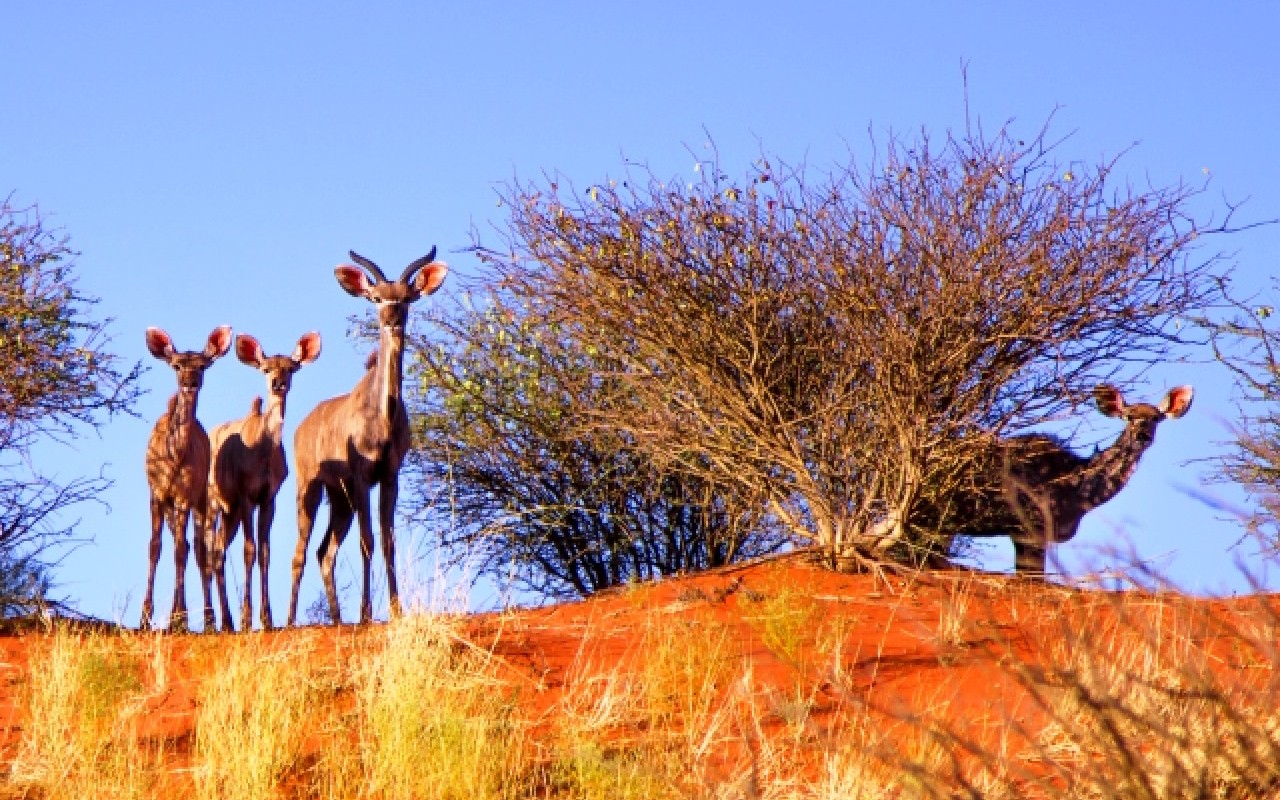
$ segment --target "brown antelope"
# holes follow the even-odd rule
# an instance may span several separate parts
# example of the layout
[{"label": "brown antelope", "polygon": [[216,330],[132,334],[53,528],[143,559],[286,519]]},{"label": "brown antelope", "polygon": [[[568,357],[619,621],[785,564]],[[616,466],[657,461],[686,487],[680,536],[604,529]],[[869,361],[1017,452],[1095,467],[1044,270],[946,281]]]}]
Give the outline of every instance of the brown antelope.
[{"label": "brown antelope", "polygon": [[1112,446],[1098,451],[1087,459],[1072,452],[1056,437],[1039,434],[1014,437],[1001,442],[995,480],[990,481],[972,521],[954,533],[972,537],[1010,535],[1015,549],[1015,569],[1020,573],[1045,574],[1047,544],[1066,542],[1076,535],[1082,516],[1114,497],[1129,482],[1143,453],[1152,445],[1157,425],[1165,419],[1182,417],[1190,408],[1193,398],[1192,386],[1181,386],[1170,390],[1158,405],[1143,403],[1127,406],[1120,391],[1111,385],[1099,385],[1093,392],[1100,413],[1125,420],[1126,427]]},{"label": "brown antelope", "polygon": [[379,346],[369,368],[350,393],[321,402],[299,425],[295,434],[299,536],[292,564],[292,587],[287,624],[295,625],[298,596],[308,545],[321,499],[327,495],[330,509],[329,522],[317,553],[333,624],[341,624],[334,574],[337,554],[355,516],[359,526],[362,567],[361,623],[371,619],[370,571],[374,543],[369,499],[372,487],[378,485],[381,545],[386,567],[390,610],[393,616],[401,612],[394,568],[395,549],[393,528],[400,466],[410,446],[410,425],[401,398],[405,327],[411,302],[435,292],[446,278],[447,264],[434,260],[436,249],[409,264],[398,280],[389,281],[374,263],[351,251],[350,256],[360,267],[343,264],[334,273],[343,290],[376,304],[379,328]]},{"label": "brown antelope", "polygon": [[[236,355],[241,362],[265,373],[269,397],[264,414],[262,398],[255,398],[247,417],[221,424],[210,433],[213,458],[209,476],[209,520],[213,539],[210,569],[218,587],[223,630],[233,630],[225,576],[225,553],[240,528],[244,528],[244,588],[240,619],[241,629],[248,630],[251,623],[251,578],[256,557],[260,579],[260,622],[264,630],[273,627],[268,586],[270,551],[270,530],[274,515],[276,494],[288,474],[282,439],[286,400],[294,373],[320,356],[321,338],[317,332],[303,334],[291,355],[266,356],[257,339],[244,333],[236,337]],[[202,574],[207,597],[210,574]],[[255,509],[258,515],[256,535],[253,523]]]},{"label": "brown antelope", "polygon": [[[195,517],[195,544],[197,565],[202,576],[208,568],[207,527],[207,486],[210,458],[210,443],[205,431],[196,418],[197,401],[205,370],[228,351],[231,343],[231,327],[221,325],[210,334],[203,351],[178,352],[167,332],[153,327],[146,330],[146,344],[152,355],[172,366],[177,375],[179,390],[168,402],[166,411],[155,424],[146,449],[145,465],[150,494],[151,533],[149,549],[149,567],[140,625],[143,630],[150,629],[152,622],[154,581],[161,550],[162,529],[166,519],[175,540],[175,586],[169,628],[176,631],[186,630],[188,624],[185,585],[188,551],[187,524],[193,512]],[[212,626],[211,600],[206,586],[205,604],[206,626]]]}]

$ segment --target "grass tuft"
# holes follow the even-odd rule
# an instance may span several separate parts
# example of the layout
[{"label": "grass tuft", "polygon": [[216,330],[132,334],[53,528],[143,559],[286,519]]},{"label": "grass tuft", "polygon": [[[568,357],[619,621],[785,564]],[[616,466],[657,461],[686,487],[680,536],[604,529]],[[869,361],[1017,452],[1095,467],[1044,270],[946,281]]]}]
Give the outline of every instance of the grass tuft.
[{"label": "grass tuft", "polygon": [[59,625],[48,639],[46,646],[32,653],[26,696],[28,713],[20,749],[11,769],[11,779],[24,793],[53,800],[91,797],[124,799],[152,797],[159,755],[139,744],[138,728],[145,715],[139,638],[75,632]]},{"label": "grass tuft", "polygon": [[440,615],[413,613],[387,624],[381,634],[382,644],[353,667],[352,682],[355,693],[364,784],[360,794],[391,799],[433,797],[441,800],[519,797],[522,778],[523,731],[516,718],[512,688],[498,677],[493,660],[458,635],[452,622]]},{"label": "grass tuft", "polygon": [[297,768],[303,752],[311,703],[315,695],[310,649],[304,646],[272,647],[264,633],[251,633],[231,639],[226,655],[201,685],[195,726],[196,740],[194,773],[197,797],[252,800],[271,796]]}]

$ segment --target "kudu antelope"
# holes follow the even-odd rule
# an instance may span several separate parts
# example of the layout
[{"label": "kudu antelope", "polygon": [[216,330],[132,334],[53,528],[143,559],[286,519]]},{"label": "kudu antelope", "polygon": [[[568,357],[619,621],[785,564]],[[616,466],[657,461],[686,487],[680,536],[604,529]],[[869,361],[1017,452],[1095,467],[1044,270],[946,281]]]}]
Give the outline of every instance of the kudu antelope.
[{"label": "kudu antelope", "polygon": [[[177,373],[178,391],[168,402],[167,410],[155,424],[146,449],[145,465],[150,494],[151,533],[149,548],[149,567],[140,625],[144,631],[152,625],[154,580],[161,551],[163,523],[167,520],[175,541],[175,588],[169,626],[171,630],[186,630],[188,621],[185,588],[185,577],[188,555],[187,524],[193,512],[195,517],[195,542],[197,565],[202,576],[208,568],[207,533],[207,486],[210,458],[210,443],[205,431],[196,418],[197,401],[205,370],[228,351],[231,344],[231,327],[222,325],[210,334],[203,351],[178,352],[167,332],[155,327],[146,330],[146,344],[152,355],[170,365]],[[210,624],[211,599],[205,586],[206,624]]]},{"label": "kudu antelope", "polygon": [[979,507],[972,521],[953,532],[970,537],[1010,535],[1015,549],[1015,567],[1018,573],[1045,574],[1047,545],[1072,540],[1084,515],[1114,497],[1129,482],[1143,453],[1152,445],[1157,425],[1165,419],[1182,417],[1190,408],[1193,398],[1192,386],[1181,386],[1170,390],[1158,405],[1142,403],[1127,406],[1119,389],[1101,384],[1093,392],[1100,413],[1125,420],[1126,427],[1113,444],[1085,459],[1068,450],[1056,437],[1036,433],[1003,440],[990,470],[985,494],[977,498]]},{"label": "kudu antelope", "polygon": [[[219,425],[210,432],[213,460],[208,477],[210,526],[213,537],[210,571],[217,583],[223,630],[234,630],[226,588],[225,553],[240,528],[244,530],[244,586],[240,617],[241,629],[248,630],[251,624],[252,574],[256,556],[260,580],[260,622],[263,630],[273,627],[268,585],[270,553],[270,530],[274,515],[276,494],[288,474],[282,438],[286,401],[294,372],[318,359],[321,349],[320,334],[313,332],[301,336],[292,355],[266,356],[257,339],[244,333],[236,337],[236,357],[243,363],[265,373],[269,393],[264,414],[262,398],[255,398],[248,416]],[[210,574],[202,574],[207,597]],[[255,509],[257,513],[256,533],[253,522]]]},{"label": "kudu antelope", "polygon": [[355,516],[359,526],[362,563],[361,623],[371,619],[370,575],[373,546],[369,492],[378,485],[382,553],[385,560],[391,615],[399,615],[400,607],[394,567],[395,550],[393,529],[399,470],[410,445],[409,421],[401,399],[405,328],[411,303],[438,290],[447,273],[446,263],[434,261],[435,249],[410,264],[397,281],[388,280],[376,264],[351,251],[350,258],[361,266],[341,265],[334,270],[339,284],[348,293],[376,304],[380,344],[369,368],[350,393],[321,402],[299,425],[295,434],[299,538],[292,564],[292,587],[287,624],[294,625],[307,548],[321,499],[329,497],[329,525],[316,552],[334,625],[341,622],[334,575],[337,554]]}]

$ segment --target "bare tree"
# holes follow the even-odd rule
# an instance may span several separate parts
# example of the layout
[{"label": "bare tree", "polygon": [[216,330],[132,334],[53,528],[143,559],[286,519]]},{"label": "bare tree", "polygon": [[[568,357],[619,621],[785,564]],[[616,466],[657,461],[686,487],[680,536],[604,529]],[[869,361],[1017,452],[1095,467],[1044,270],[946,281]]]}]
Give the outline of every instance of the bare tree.
[{"label": "bare tree", "polygon": [[511,579],[544,596],[585,595],[623,583],[723,565],[779,549],[788,540],[763,510],[760,496],[744,494],[742,485],[711,482],[704,469],[670,461],[660,466],[638,450],[630,433],[581,423],[600,413],[628,414],[637,402],[627,382],[614,379],[620,365],[585,342],[581,332],[542,318],[539,305],[509,305],[498,293],[486,293],[479,309],[469,296],[452,315],[441,317],[416,337],[410,384],[418,388],[409,398],[416,440],[410,463],[420,477],[415,506],[450,553],[501,580]]},{"label": "bare tree", "polygon": [[637,400],[622,413],[604,407],[591,416],[594,426],[630,437],[656,463],[696,464],[709,481],[765,489],[770,509],[800,542],[816,542],[839,566],[891,557],[917,560],[948,549],[979,468],[1002,439],[1070,411],[1100,381],[1132,378],[1180,342],[1177,318],[1210,302],[1214,256],[1193,261],[1193,242],[1205,229],[1186,213],[1195,189],[1180,185],[1136,191],[1111,180],[1115,164],[1063,167],[1044,131],[1026,143],[1005,131],[890,142],[869,161],[820,175],[762,158],[741,181],[728,177],[715,159],[701,164],[698,184],[630,175],[576,192],[554,182],[512,186],[503,197],[512,217],[497,246],[477,241],[476,250],[501,276],[504,290],[521,303],[540,304],[546,319],[576,331],[617,366],[611,377],[624,382]]},{"label": "bare tree", "polygon": [[75,255],[64,235],[47,227],[36,207],[20,208],[7,199],[0,201],[0,549],[0,614],[21,613],[42,597],[50,582],[44,557],[50,547],[74,532],[77,522],[69,517],[82,502],[94,501],[112,482],[100,474],[66,479],[48,476],[36,463],[31,448],[41,441],[67,442],[87,430],[95,430],[117,413],[129,413],[139,394],[140,362],[129,366],[109,351],[109,319],[95,320],[91,314],[98,300],[78,290],[75,279]]}]

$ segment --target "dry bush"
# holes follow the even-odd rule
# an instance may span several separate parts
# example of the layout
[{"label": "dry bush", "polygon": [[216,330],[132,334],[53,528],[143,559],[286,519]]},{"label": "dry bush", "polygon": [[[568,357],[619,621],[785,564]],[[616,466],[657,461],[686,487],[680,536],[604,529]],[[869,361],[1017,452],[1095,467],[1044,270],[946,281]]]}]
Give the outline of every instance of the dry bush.
[{"label": "dry bush", "polygon": [[416,337],[410,373],[419,389],[409,395],[415,430],[415,449],[410,464],[425,479],[415,483],[419,493],[408,500],[439,534],[447,551],[506,582],[513,580],[547,597],[583,596],[614,586],[723,565],[778,550],[788,539],[765,513],[758,493],[718,481],[679,462],[654,463],[625,432],[581,426],[580,420],[605,410],[626,415],[639,401],[608,376],[619,367],[576,333],[542,317],[540,306],[517,303],[490,289],[480,297],[466,296],[451,315],[433,318]]},{"label": "dry bush", "polygon": [[[580,648],[577,659],[566,677],[562,693],[549,725],[554,731],[554,739],[545,745],[539,756],[544,762],[542,781],[550,795],[581,800],[601,800],[660,797],[663,782],[645,761],[629,731],[641,722],[643,690],[639,682],[619,664],[606,665],[590,660]],[[583,635],[583,648],[588,646],[589,635]]]},{"label": "dry bush", "polygon": [[1027,429],[1072,409],[1099,381],[1129,378],[1179,344],[1178,318],[1212,300],[1214,255],[1195,261],[1193,242],[1205,231],[1186,210],[1196,191],[1182,185],[1139,191],[1115,184],[1113,161],[1091,169],[1060,166],[1044,133],[1024,142],[1004,129],[991,138],[980,133],[889,142],[868,161],[818,175],[764,158],[742,178],[730,178],[715,160],[701,163],[698,183],[631,174],[578,192],[556,181],[510,187],[503,199],[512,216],[494,244],[477,241],[476,250],[500,278],[500,290],[511,306],[537,310],[534,319],[600,355],[600,379],[628,402],[585,407],[567,426],[624,437],[657,465],[693,470],[712,483],[763,493],[767,508],[798,541],[821,544],[838,564],[886,557],[919,558],[948,549],[955,522],[982,512],[972,499],[990,494],[985,476],[994,439]]},{"label": "dry bush", "polygon": [[1030,665],[1021,670],[1024,683],[1052,720],[1036,742],[1040,757],[1067,789],[1058,796],[1087,798],[1280,797],[1280,701],[1275,644],[1276,609],[1263,597],[1253,607],[1219,612],[1156,596],[1147,601],[1139,596],[1116,602],[1107,609],[1114,622],[1103,625],[1086,608],[1069,615],[1073,632],[1062,630],[1062,639],[1044,665]]},{"label": "dry bush", "polygon": [[941,602],[939,620],[936,630],[936,642],[944,648],[959,648],[964,646],[973,622],[969,613],[974,584],[973,577],[965,577],[957,580],[947,582],[945,598]]},{"label": "dry bush", "polygon": [[909,734],[937,744],[945,755],[928,765],[896,745],[872,751],[877,761],[911,779],[915,793],[924,796],[1083,798],[1280,798],[1280,651],[1276,650],[1277,609],[1265,596],[1252,605],[1238,600],[1232,609],[1215,609],[1179,595],[1137,591],[1108,596],[1083,594],[1067,600],[1038,625],[1025,623],[1026,643],[1008,642],[1003,670],[1021,687],[1024,707],[1016,717],[1006,695],[1003,721],[994,730],[921,708],[877,710],[884,719],[896,720]]},{"label": "dry bush", "polygon": [[[846,654],[830,640],[851,634],[850,616],[795,592],[739,601],[743,618],[731,622],[690,612],[697,604],[653,605],[631,648],[619,659],[614,629],[591,624],[581,633],[579,658],[558,684],[544,684],[465,637],[456,617],[415,613],[383,626],[352,630],[327,657],[308,640],[259,635],[192,639],[187,653],[211,664],[196,670],[200,700],[190,775],[197,794],[223,796],[502,798],[769,798],[779,800],[862,798],[1241,798],[1280,797],[1279,651],[1280,618],[1273,597],[1213,604],[1144,589],[1110,594],[967,580],[938,595],[966,608],[966,622],[983,631],[941,675],[977,666],[989,711],[961,718],[949,681],[926,682],[909,698],[879,691],[865,671],[845,669]],[[147,702],[168,692],[170,637],[90,636],[59,629],[33,657],[23,740],[6,789],[27,797],[173,797],[172,754],[137,736]],[[785,669],[766,676],[748,656],[767,637]],[[1002,688],[986,695],[997,662],[1005,669]],[[537,695],[546,690],[559,699],[544,711]],[[861,667],[878,671],[878,655],[866,654]],[[1019,605],[1017,623],[1004,603]]]},{"label": "dry bush", "polygon": [[[1215,609],[1179,596],[1134,592],[1111,595],[964,583],[952,587],[945,597],[967,611],[966,625],[980,625],[993,600],[1023,604],[1018,641],[1000,642],[997,623],[984,626],[985,643],[969,645],[962,660],[994,658],[987,648],[1006,649],[1000,662],[1010,680],[988,719],[957,718],[947,686],[924,688],[909,703],[879,707],[842,676],[838,654],[828,652],[829,666],[795,671],[811,702],[828,686],[845,695],[839,711],[788,716],[779,712],[779,686],[761,681],[716,624],[688,620],[675,625],[658,609],[634,660],[601,667],[585,655],[596,632],[585,632],[581,663],[568,675],[561,704],[549,717],[558,734],[544,740],[545,788],[556,797],[762,797],[775,798],[894,797],[1073,798],[1280,797],[1275,636],[1280,622],[1264,598],[1255,608]],[[794,630],[793,620],[810,618],[803,604],[793,609],[782,595],[747,606],[751,628],[768,634],[786,663],[812,663],[822,656],[822,635]]]},{"label": "dry bush", "polygon": [[669,733],[680,743],[681,761],[686,769],[695,770],[710,756],[709,750],[723,734],[726,691],[741,666],[739,646],[728,627],[713,620],[696,618],[670,621],[659,618],[651,621],[640,642],[644,657],[639,676],[646,726],[652,731]]},{"label": "dry bush", "polygon": [[62,234],[46,226],[37,208],[16,208],[9,198],[0,198],[0,359],[0,617],[30,612],[44,600],[49,585],[48,549],[75,530],[75,522],[67,523],[67,513],[83,502],[95,502],[112,481],[102,476],[50,477],[34,466],[31,449],[37,442],[66,442],[88,429],[97,430],[110,416],[130,412],[140,392],[138,381],[142,364],[127,365],[109,351],[109,320],[94,320],[92,313],[98,300],[78,289],[75,278],[75,254]]},{"label": "dry bush", "polygon": [[633,797],[742,797],[757,792],[795,788],[797,760],[794,742],[772,742],[774,715],[773,691],[757,684],[730,627],[709,618],[670,618],[663,610],[653,610],[634,652],[619,662],[603,664],[592,656],[594,631],[586,634],[575,664],[567,676],[560,701],[547,718],[555,733],[544,752],[546,789],[553,797],[580,798]]}]

